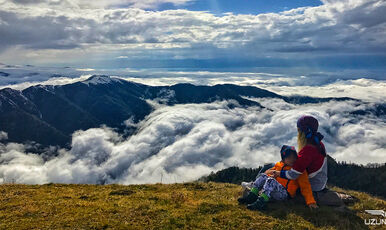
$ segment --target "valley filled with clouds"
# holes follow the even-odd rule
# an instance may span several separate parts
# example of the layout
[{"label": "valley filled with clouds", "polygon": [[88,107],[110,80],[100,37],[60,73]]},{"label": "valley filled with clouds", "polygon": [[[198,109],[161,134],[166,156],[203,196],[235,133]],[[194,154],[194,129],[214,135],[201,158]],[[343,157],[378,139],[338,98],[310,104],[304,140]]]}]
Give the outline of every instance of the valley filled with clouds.
[{"label": "valley filled with clouds", "polygon": [[[99,184],[112,183],[154,183],[159,182],[170,183],[195,180],[204,175],[230,166],[257,167],[265,163],[278,161],[280,157],[279,152],[282,144],[296,145],[296,120],[303,114],[311,114],[320,121],[320,131],[325,137],[324,142],[330,155],[337,160],[361,164],[376,163],[384,163],[386,158],[386,149],[384,141],[386,137],[386,119],[384,114],[377,114],[374,108],[380,104],[384,106],[384,100],[376,89],[371,97],[373,85],[381,86],[384,93],[385,82],[368,81],[361,79],[348,85],[336,83],[332,85],[322,86],[306,86],[309,91],[324,91],[323,87],[330,90],[328,96],[335,92],[342,95],[354,87],[358,96],[365,95],[364,101],[353,100],[335,101],[313,104],[292,104],[277,98],[247,98],[258,102],[264,107],[252,106],[241,106],[234,100],[216,101],[212,103],[167,105],[159,103],[159,99],[146,101],[155,109],[143,120],[135,124],[129,117],[125,124],[129,127],[137,129],[133,135],[124,137],[111,127],[94,128],[73,133],[70,149],[48,149],[46,153],[39,155],[28,152],[29,146],[25,144],[10,143],[0,144],[0,177],[3,182],[32,183],[95,183]],[[292,88],[287,84],[281,91],[298,94],[302,92],[300,85]],[[1,138],[6,141],[7,135],[3,131]]]}]

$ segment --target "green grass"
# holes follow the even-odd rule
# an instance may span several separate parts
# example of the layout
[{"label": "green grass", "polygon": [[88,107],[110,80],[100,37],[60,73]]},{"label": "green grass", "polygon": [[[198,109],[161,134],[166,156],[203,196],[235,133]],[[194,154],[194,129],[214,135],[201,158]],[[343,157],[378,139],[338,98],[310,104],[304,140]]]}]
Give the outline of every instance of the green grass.
[{"label": "green grass", "polygon": [[[36,185],[20,185],[14,184],[0,185],[0,229],[174,229],[178,228],[187,229],[345,229],[369,229],[364,224],[364,218],[375,218],[363,212],[367,209],[381,209],[386,210],[386,201],[366,194],[352,191],[344,191],[355,196],[361,200],[350,206],[351,213],[341,213],[329,207],[322,207],[316,211],[310,211],[304,204],[296,204],[291,201],[279,203],[270,203],[267,211],[261,212],[248,210],[243,206],[237,204],[237,199],[241,192],[241,187],[233,184],[209,182],[211,183],[159,184],[149,185],[66,185],[58,184]],[[378,226],[379,230],[384,226]]]}]

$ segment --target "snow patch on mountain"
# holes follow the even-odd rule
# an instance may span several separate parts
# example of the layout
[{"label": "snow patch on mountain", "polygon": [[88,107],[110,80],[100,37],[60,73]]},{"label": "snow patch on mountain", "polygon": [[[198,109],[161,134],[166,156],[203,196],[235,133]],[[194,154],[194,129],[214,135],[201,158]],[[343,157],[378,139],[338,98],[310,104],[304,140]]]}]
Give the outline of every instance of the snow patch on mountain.
[{"label": "snow patch on mountain", "polygon": [[117,78],[112,77],[105,75],[94,75],[89,78],[86,80],[81,82],[84,84],[90,85],[90,84],[94,85],[103,84],[110,84],[115,82],[117,83],[121,83],[121,80]]}]

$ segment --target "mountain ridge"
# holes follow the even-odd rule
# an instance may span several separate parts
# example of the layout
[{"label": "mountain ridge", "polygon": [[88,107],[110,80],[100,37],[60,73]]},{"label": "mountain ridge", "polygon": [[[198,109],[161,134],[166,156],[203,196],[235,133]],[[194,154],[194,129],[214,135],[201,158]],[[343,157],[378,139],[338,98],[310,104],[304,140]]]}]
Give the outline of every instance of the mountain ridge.
[{"label": "mountain ridge", "polygon": [[253,86],[244,86],[229,84],[219,84],[211,86],[182,83],[169,86],[151,86],[105,75],[94,75],[86,80],[64,85],[39,85],[31,86],[23,90],[17,90],[6,88],[0,90],[0,130],[8,133],[8,142],[21,142],[32,141],[44,146],[55,145],[63,147],[69,147],[72,133],[78,130],[84,130],[105,125],[121,131],[127,129],[123,122],[131,117],[134,122],[141,121],[154,110],[147,100],[163,99],[158,102],[169,105],[195,103],[209,103],[224,100],[235,100],[239,106],[256,106],[264,108],[261,104],[255,101],[247,99],[243,96],[259,98],[277,98],[293,104],[318,103],[333,100],[357,100],[350,98],[318,98],[303,96],[284,96]]}]

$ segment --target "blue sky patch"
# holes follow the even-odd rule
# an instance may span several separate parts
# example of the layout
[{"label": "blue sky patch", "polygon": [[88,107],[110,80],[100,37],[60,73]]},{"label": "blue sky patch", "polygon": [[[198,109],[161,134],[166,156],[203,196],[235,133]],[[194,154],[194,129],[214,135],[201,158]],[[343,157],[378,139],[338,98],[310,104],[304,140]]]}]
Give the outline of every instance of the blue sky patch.
[{"label": "blue sky patch", "polygon": [[279,12],[301,7],[312,6],[317,6],[322,5],[322,2],[318,0],[253,0],[199,0],[179,6],[168,3],[164,4],[159,7],[159,10],[176,9],[185,9],[195,11],[208,11],[214,14],[220,14],[224,13],[231,12],[235,14],[256,14],[274,12]]}]

